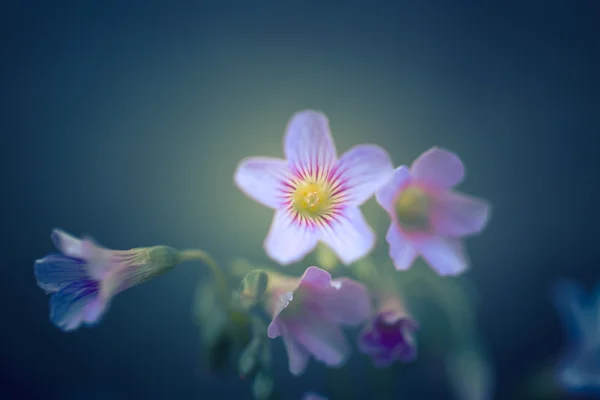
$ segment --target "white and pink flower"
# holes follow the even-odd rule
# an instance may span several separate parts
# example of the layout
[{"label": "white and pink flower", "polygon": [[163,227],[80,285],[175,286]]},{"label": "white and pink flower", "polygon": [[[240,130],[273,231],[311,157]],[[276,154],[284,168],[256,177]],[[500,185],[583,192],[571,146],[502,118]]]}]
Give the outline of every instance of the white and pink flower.
[{"label": "white and pink flower", "polygon": [[269,232],[264,243],[265,250],[269,257],[283,266],[299,261],[316,247],[319,240],[332,249],[341,262],[348,265],[368,254],[375,244],[375,234],[364,218],[359,207],[377,191],[390,177],[393,172],[393,166],[386,151],[377,145],[357,145],[338,158],[335,145],[331,135],[327,117],[320,112],[308,110],[296,113],[289,121],[284,139],[284,153],[287,160],[264,157],[253,157],[243,160],[239,165],[234,176],[235,183],[244,193],[258,202],[275,210],[275,215]]}]

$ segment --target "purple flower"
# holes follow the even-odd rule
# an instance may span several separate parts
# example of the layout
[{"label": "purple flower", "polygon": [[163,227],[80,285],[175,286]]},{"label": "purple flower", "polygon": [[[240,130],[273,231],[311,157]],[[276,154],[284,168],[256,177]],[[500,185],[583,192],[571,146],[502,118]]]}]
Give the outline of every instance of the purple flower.
[{"label": "purple flower", "polygon": [[327,117],[319,112],[309,110],[296,113],[289,121],[284,139],[284,152],[286,160],[263,157],[252,157],[241,161],[234,175],[235,184],[247,195],[262,204],[275,210],[272,225],[264,243],[265,250],[269,257],[284,266],[300,260],[315,248],[319,240],[330,247],[344,264],[348,265],[369,253],[375,242],[375,235],[361,213],[359,206],[372,196],[390,177],[393,167],[386,151],[376,145],[357,145],[338,158],[335,145],[331,135]]},{"label": "purple flower", "polygon": [[304,372],[311,356],[329,366],[342,366],[350,354],[351,349],[339,325],[357,326],[367,319],[371,313],[371,303],[366,288],[361,284],[348,278],[332,279],[330,273],[313,266],[306,269],[301,279],[270,273],[266,293],[265,308],[272,317],[272,321],[268,327],[268,336],[273,339],[282,336],[288,355],[290,372],[297,376]]},{"label": "purple flower", "polygon": [[407,270],[419,254],[441,275],[457,275],[467,269],[469,264],[460,238],[481,232],[489,221],[490,205],[483,200],[471,197],[452,190],[464,177],[464,165],[454,153],[438,148],[432,148],[420,156],[409,169],[404,166],[397,168],[389,182],[376,193],[377,202],[389,213],[392,222],[386,236],[390,247],[389,252],[397,270]]},{"label": "purple flower", "polygon": [[56,228],[52,233],[51,238],[62,254],[51,254],[35,262],[34,271],[38,286],[48,294],[52,294],[50,301],[50,320],[63,331],[73,331],[83,324],[91,326],[97,324],[107,309],[112,298],[119,293],[167,271],[179,263],[179,254],[177,250],[164,246],[117,251],[106,249],[95,244],[91,238],[78,239]]},{"label": "purple flower", "polygon": [[361,352],[371,357],[373,364],[377,367],[381,368],[388,367],[396,361],[407,362],[414,361],[417,356],[417,347],[414,339],[414,335],[418,327],[415,321],[408,315],[398,297],[388,297],[381,302],[379,310],[371,323],[365,327],[359,337],[358,346]]}]

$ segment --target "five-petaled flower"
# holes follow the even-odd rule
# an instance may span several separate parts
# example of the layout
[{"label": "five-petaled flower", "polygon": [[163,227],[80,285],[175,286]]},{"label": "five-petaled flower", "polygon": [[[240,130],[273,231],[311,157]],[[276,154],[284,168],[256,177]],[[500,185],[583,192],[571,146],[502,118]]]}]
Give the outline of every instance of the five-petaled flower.
[{"label": "five-petaled flower", "polygon": [[464,178],[464,167],[461,161],[454,153],[438,148],[432,148],[420,156],[412,165],[410,169],[404,166],[397,168],[391,178],[376,194],[377,202],[390,214],[391,222],[386,238],[389,245],[389,254],[398,270],[407,270],[419,254],[441,275],[456,275],[466,270],[468,266],[468,260],[461,241],[462,237],[479,233],[485,228],[490,215],[490,206],[486,201],[450,190]]},{"label": "five-petaled flower", "polygon": [[63,331],[73,331],[83,324],[92,326],[98,323],[115,295],[127,289],[138,285],[169,270],[179,263],[179,251],[166,246],[159,246],[126,250],[110,250],[97,245],[91,238],[78,239],[58,229],[54,229],[51,236],[55,245],[63,254],[51,254],[35,262],[34,271],[38,286],[48,294],[52,294],[50,301],[50,320]]},{"label": "five-petaled flower", "polygon": [[290,371],[294,376],[304,373],[311,355],[329,366],[340,366],[344,364],[351,351],[350,347],[340,326],[358,326],[370,316],[372,310],[369,296],[365,287],[360,283],[348,278],[331,279],[331,274],[321,269],[313,266],[306,269],[302,277],[297,278],[276,274],[270,272],[263,305],[272,320],[268,327],[268,336],[273,339],[282,336],[288,354]]},{"label": "five-petaled flower", "polygon": [[417,324],[407,312],[401,300],[397,296],[389,295],[380,299],[377,313],[371,322],[364,328],[359,337],[358,344],[359,350],[370,357],[375,366],[381,368],[388,367],[398,360],[402,362],[407,362],[414,361],[417,356],[417,348],[414,334],[418,328]]},{"label": "five-petaled flower", "polygon": [[369,253],[375,242],[375,236],[358,207],[371,197],[389,178],[393,172],[393,166],[386,151],[377,145],[358,145],[349,150],[338,159],[334,142],[331,135],[327,117],[319,112],[309,110],[296,113],[289,121],[284,140],[284,153],[287,160],[263,157],[253,157],[243,160],[239,165],[234,176],[235,183],[245,194],[264,205],[275,210],[272,225],[263,245],[269,257],[284,266],[300,260],[321,241],[331,248],[344,264],[350,264]]}]

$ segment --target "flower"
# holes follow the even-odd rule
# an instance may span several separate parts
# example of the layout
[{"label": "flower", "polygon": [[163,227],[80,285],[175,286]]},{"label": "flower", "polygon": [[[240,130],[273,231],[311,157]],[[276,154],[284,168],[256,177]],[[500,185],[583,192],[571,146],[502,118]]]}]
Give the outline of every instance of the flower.
[{"label": "flower", "polygon": [[246,195],[260,203],[275,210],[270,230],[264,242],[264,248],[269,257],[284,266],[300,260],[315,248],[319,240],[330,247],[344,264],[350,264],[367,254],[374,246],[375,234],[364,218],[359,206],[372,196],[379,187],[387,181],[394,169],[386,151],[376,145],[358,145],[349,150],[338,159],[334,142],[331,136],[328,119],[323,113],[307,110],[296,113],[289,121],[284,139],[284,153],[287,160],[263,157],[252,157],[241,161],[234,175],[234,182]]},{"label": "flower", "polygon": [[369,295],[363,285],[348,278],[331,279],[331,274],[311,265],[299,279],[270,273],[263,306],[272,319],[267,330],[268,336],[273,339],[282,336],[288,355],[290,372],[297,376],[304,372],[311,356],[329,366],[342,366],[350,354],[351,349],[339,325],[357,326],[367,319],[371,313],[371,305]]},{"label": "flower", "polygon": [[583,288],[578,283],[571,281],[561,281],[554,289],[554,300],[567,335],[568,345],[566,350],[558,364],[556,370],[557,381],[562,388],[569,392],[578,393],[600,393],[600,340],[600,284],[596,288],[593,294],[587,296]]},{"label": "flower", "polygon": [[52,294],[50,301],[50,320],[63,331],[71,331],[77,329],[81,324],[92,326],[98,323],[108,307],[113,296],[167,271],[179,263],[179,251],[166,246],[159,246],[121,251],[110,250],[99,246],[90,238],[78,239],[56,228],[52,233],[51,238],[62,254],[51,254],[34,262],[34,271],[38,286],[48,294]]},{"label": "flower", "polygon": [[399,299],[394,296],[389,296],[380,302],[379,309],[372,322],[364,328],[359,337],[358,346],[361,352],[370,356],[372,361],[375,366],[381,368],[390,366],[397,360],[404,362],[409,362],[415,360],[417,356],[417,349],[414,334],[418,328],[416,322],[408,315]]},{"label": "flower", "polygon": [[397,168],[392,177],[376,194],[377,202],[390,214],[391,224],[386,236],[389,246],[389,253],[397,270],[407,270],[419,254],[441,275],[456,275],[466,270],[468,266],[468,260],[460,238],[481,232],[485,227],[489,219],[490,207],[486,201],[450,190],[464,178],[464,166],[456,155],[446,150],[434,147],[421,155],[412,165],[410,169],[404,166]]}]

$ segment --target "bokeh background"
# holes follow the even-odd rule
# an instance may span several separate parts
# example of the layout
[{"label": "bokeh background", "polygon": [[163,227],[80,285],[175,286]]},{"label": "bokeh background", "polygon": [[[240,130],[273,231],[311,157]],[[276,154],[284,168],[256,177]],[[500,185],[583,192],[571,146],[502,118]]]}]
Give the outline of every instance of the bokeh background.
[{"label": "bokeh background", "polygon": [[[273,212],[244,197],[231,180],[237,162],[250,155],[281,156],[283,127],[294,112],[310,107],[328,114],[339,153],[363,141],[385,146],[396,164],[407,164],[434,144],[457,152],[468,168],[462,191],[489,199],[494,207],[493,219],[484,234],[467,242],[473,265],[467,276],[478,290],[478,327],[490,350],[497,373],[496,398],[510,399],[529,374],[563,347],[565,339],[548,290],[559,277],[573,277],[590,288],[598,279],[598,135],[600,131],[600,64],[599,3],[595,1],[354,1],[338,2],[316,1],[20,1],[4,1],[0,6],[0,168],[2,175],[1,269],[0,399],[249,399],[248,384],[237,379],[208,376],[203,369],[198,333],[190,318],[193,293],[198,280],[208,276],[200,264],[188,264],[118,297],[100,327],[64,334],[48,322],[48,299],[33,280],[33,261],[54,249],[48,235],[54,226],[76,234],[91,234],[106,247],[123,248],[163,244],[179,248],[200,247],[224,262],[236,256],[266,262],[262,246]],[[403,399],[451,399],[443,383],[413,373]],[[293,400],[306,390],[319,390],[314,362],[307,376],[293,379],[285,370],[278,375]],[[378,232],[385,232],[387,220],[380,220],[373,204],[365,206]],[[382,233],[377,251],[386,252]]]}]

